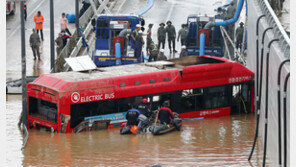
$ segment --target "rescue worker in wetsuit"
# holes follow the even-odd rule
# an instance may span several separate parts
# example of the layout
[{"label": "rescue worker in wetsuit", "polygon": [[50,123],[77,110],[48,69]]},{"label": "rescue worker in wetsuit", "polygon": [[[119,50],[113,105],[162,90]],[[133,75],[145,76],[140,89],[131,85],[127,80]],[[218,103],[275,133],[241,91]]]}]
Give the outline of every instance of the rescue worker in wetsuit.
[{"label": "rescue worker in wetsuit", "polygon": [[159,108],[158,114],[158,118],[161,124],[170,124],[172,121],[174,117],[174,115],[170,108],[169,107],[169,102],[167,101],[165,101],[160,109]]},{"label": "rescue worker in wetsuit", "polygon": [[187,52],[186,51],[186,46],[184,45],[181,47],[180,58],[188,56]]},{"label": "rescue worker in wetsuit", "polygon": [[134,56],[138,58],[139,57],[141,56],[142,48],[143,44],[144,46],[144,41],[142,35],[142,31],[140,30],[141,26],[138,24],[137,23],[136,28],[133,32],[131,36],[133,38],[134,42]]},{"label": "rescue worker in wetsuit", "polygon": [[236,30],[236,49],[241,48],[242,40],[243,40],[244,26],[243,28],[244,24],[243,22],[240,22],[240,28],[239,26]]},{"label": "rescue worker in wetsuit", "polygon": [[147,55],[150,55],[151,53],[149,49],[152,41],[151,33],[153,25],[154,24],[149,24],[148,27],[146,41],[146,49]]},{"label": "rescue worker in wetsuit", "polygon": [[185,41],[188,33],[188,31],[185,24],[182,24],[182,28],[179,30],[178,35],[177,41],[178,43],[181,36],[181,46],[185,45]]},{"label": "rescue worker in wetsuit", "polygon": [[162,49],[166,48],[165,47],[166,32],[166,29],[164,28],[165,24],[163,23],[159,24],[160,28],[159,26],[157,33],[158,41],[158,49],[160,49],[162,43]]},{"label": "rescue worker in wetsuit", "polygon": [[157,61],[158,53],[158,48],[156,44],[152,41],[150,45],[149,50],[150,53],[148,62],[151,62],[153,58],[154,61]]},{"label": "rescue worker in wetsuit", "polygon": [[168,35],[168,41],[170,52],[171,53],[172,53],[172,49],[171,44],[172,42],[173,48],[173,52],[176,53],[177,51],[175,49],[176,31],[174,26],[173,26],[171,21],[167,21],[167,25],[166,28],[165,28]]},{"label": "rescue worker in wetsuit", "polygon": [[140,112],[139,110],[134,108],[134,105],[131,105],[131,109],[128,110],[126,114],[127,124],[125,125],[138,125],[139,121],[138,120],[139,114],[140,116]]},{"label": "rescue worker in wetsuit", "polygon": [[137,107],[140,112],[140,113],[144,115],[148,118],[151,116],[151,110],[148,103],[148,99],[147,98],[143,98],[142,101],[138,106],[139,107]]}]

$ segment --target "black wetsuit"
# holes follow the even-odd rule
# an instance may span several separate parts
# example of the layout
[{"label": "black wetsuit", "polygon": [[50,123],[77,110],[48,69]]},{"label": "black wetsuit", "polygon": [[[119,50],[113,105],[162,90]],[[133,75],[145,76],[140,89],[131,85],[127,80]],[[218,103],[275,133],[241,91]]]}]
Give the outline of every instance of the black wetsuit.
[{"label": "black wetsuit", "polygon": [[174,118],[174,114],[172,113],[171,109],[166,107],[163,107],[159,109],[158,114],[158,118],[161,124],[170,124],[172,119]]},{"label": "black wetsuit", "polygon": [[148,104],[142,103],[138,105],[138,109],[140,112],[140,113],[144,115],[148,118],[151,116],[151,111]]},{"label": "black wetsuit", "polygon": [[138,125],[139,121],[138,122],[138,117],[140,114],[139,110],[135,109],[131,109],[127,111],[126,116],[127,121],[127,125]]}]

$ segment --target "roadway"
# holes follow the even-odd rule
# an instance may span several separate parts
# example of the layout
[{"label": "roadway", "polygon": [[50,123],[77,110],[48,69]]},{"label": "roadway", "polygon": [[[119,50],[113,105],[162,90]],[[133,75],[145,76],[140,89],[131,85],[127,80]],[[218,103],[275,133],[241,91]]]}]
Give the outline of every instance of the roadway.
[{"label": "roadway", "polygon": [[[25,23],[26,58],[27,66],[27,76],[40,75],[44,73],[49,73],[50,69],[50,25],[49,0],[29,0],[27,6],[27,20]],[[20,5],[21,4],[17,3],[17,9],[15,15],[6,16],[6,80],[17,79],[21,77],[21,34],[20,27],[21,29],[20,16]],[[44,40],[41,44],[40,49],[41,57],[41,61],[36,60],[35,62],[33,59],[33,54],[31,48],[29,44],[29,38],[35,25],[33,18],[37,11],[41,11],[41,13],[45,19],[43,29]],[[59,20],[62,12],[69,13],[75,13],[75,1],[71,0],[65,0],[61,1],[54,1],[54,29],[55,39],[60,30]],[[69,28],[72,34],[75,28],[75,24],[69,24]],[[80,2],[80,8],[82,5]]]},{"label": "roadway", "polygon": [[[170,20],[176,29],[177,34],[182,24],[186,24],[188,15],[193,14],[200,14],[215,15],[214,9],[225,4],[228,0],[218,0],[220,1],[214,0],[200,1],[192,0],[154,0],[154,6],[146,13],[143,16],[145,20],[145,32],[147,31],[149,22],[154,24],[152,31],[152,38],[154,42],[158,43],[157,38],[157,30],[161,22],[165,23]],[[147,4],[147,0],[124,0],[114,8],[113,13],[125,13],[125,14],[138,12],[141,9]],[[166,40],[165,47],[165,55],[169,58],[175,58],[179,57],[179,55],[181,48],[181,43],[176,41],[176,50],[179,52],[175,54],[169,54],[168,43]]]},{"label": "roadway", "polygon": [[[28,15],[27,20],[25,23],[26,59],[27,65],[27,76],[35,76],[50,72],[50,31],[49,1],[45,0],[32,0],[28,2]],[[144,15],[146,22],[145,28],[147,31],[149,22],[154,24],[152,32],[153,41],[157,42],[157,29],[160,23],[169,20],[171,20],[177,31],[181,28],[181,24],[186,23],[187,16],[190,14],[202,14],[213,15],[215,14],[214,9],[223,4],[228,0],[222,0],[218,1],[214,0],[203,1],[189,0],[156,0],[153,7],[146,13]],[[6,16],[6,76],[7,80],[13,79],[17,79],[21,77],[21,44],[20,17],[19,4],[17,4],[16,14],[11,16]],[[41,44],[40,50],[41,54],[41,61],[33,61],[33,54],[29,42],[29,38],[35,25],[33,18],[37,11],[41,11],[41,12],[45,19],[44,26],[44,40]],[[64,0],[62,1],[54,1],[54,15],[55,39],[60,29],[59,21],[62,12],[69,13],[75,13],[75,1],[71,0]],[[112,13],[135,13],[144,8],[147,3],[147,0],[123,0],[121,1],[116,1],[115,7],[113,8]],[[168,43],[166,40],[165,55],[169,58],[179,57],[179,54],[170,54],[168,48]],[[75,28],[75,24],[69,24],[69,30],[73,33]],[[180,53],[180,42],[176,42],[176,50]]]}]

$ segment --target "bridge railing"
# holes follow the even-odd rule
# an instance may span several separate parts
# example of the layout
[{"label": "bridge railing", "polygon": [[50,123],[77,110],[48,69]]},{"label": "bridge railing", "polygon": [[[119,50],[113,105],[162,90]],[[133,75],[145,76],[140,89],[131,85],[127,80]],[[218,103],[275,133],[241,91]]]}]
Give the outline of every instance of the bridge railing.
[{"label": "bridge railing", "polygon": [[275,35],[279,40],[279,45],[283,54],[286,58],[290,58],[290,39],[283,27],[281,23],[271,7],[268,1],[269,0],[257,0],[259,4],[259,6],[265,15],[265,16],[270,27],[273,27],[273,30],[272,30]]}]

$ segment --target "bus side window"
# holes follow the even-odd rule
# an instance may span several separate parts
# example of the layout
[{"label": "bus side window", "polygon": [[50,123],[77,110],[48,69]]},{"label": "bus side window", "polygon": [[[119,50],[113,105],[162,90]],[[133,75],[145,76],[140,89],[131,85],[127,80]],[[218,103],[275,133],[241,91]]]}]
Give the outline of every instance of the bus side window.
[{"label": "bus side window", "polygon": [[213,87],[205,88],[205,96],[206,94],[205,101],[205,108],[207,109],[211,109],[225,107],[230,106],[229,102],[230,94],[229,96],[228,86],[219,86],[217,87]]}]

